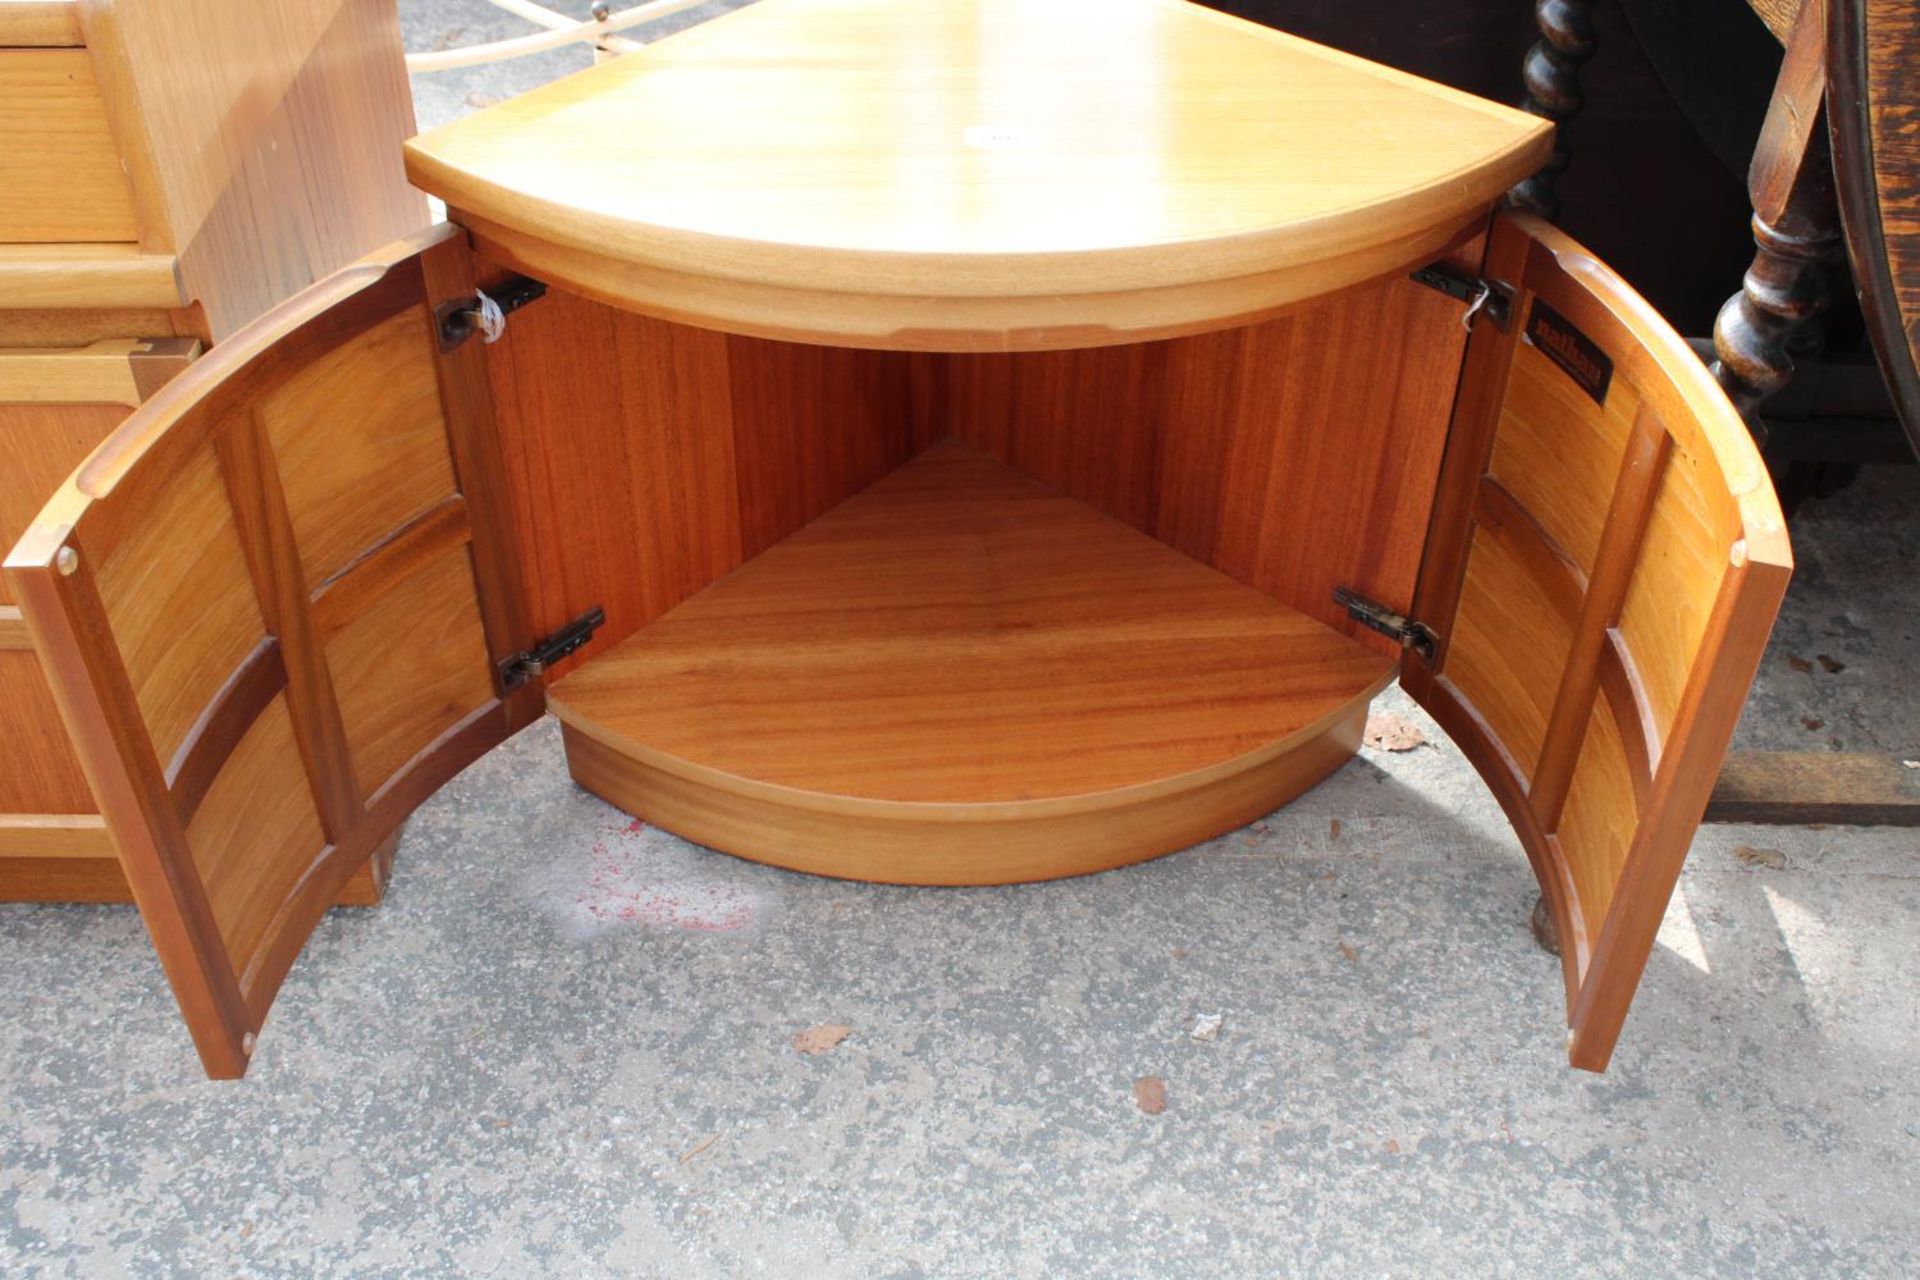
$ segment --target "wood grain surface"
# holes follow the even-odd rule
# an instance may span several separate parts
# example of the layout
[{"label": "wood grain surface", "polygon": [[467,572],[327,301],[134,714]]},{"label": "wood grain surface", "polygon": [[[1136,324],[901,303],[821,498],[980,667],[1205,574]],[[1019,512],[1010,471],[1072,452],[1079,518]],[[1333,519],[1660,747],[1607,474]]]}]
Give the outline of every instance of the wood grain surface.
[{"label": "wood grain surface", "polygon": [[[0,244],[0,309],[27,311],[114,308],[168,310],[185,306],[190,300],[180,278],[178,261],[171,252],[143,250],[137,243],[95,243]],[[127,336],[126,330],[112,336]]]},{"label": "wood grain surface", "polygon": [[504,481],[522,537],[513,544],[535,631],[549,634],[592,606],[605,609],[607,625],[571,665],[608,647],[902,463],[932,439],[917,426],[906,356],[735,337],[637,315],[557,291],[513,316],[505,340],[482,351],[499,426]]},{"label": "wood grain surface", "polygon": [[[231,337],[142,406],[58,492],[8,560],[7,573],[132,887],[209,1074],[241,1074],[276,990],[320,915],[365,870],[376,893],[400,821],[459,769],[538,713],[538,688],[504,698],[495,691],[494,664],[529,641],[515,621],[490,632],[489,619],[511,618],[516,601],[482,602],[472,523],[501,509],[459,460],[471,454],[464,437],[488,431],[478,363],[465,367],[466,396],[442,398],[438,333],[428,306],[429,259],[435,278],[460,276],[469,250],[463,239],[443,228],[393,247],[311,288]],[[435,554],[382,554],[432,528]],[[453,532],[426,517],[451,510]]]},{"label": "wood grain surface", "polygon": [[0,0],[0,49],[40,47],[78,47],[84,42],[76,0]]},{"label": "wood grain surface", "polygon": [[1920,450],[1920,4],[1913,0],[1828,0],[1827,49],[1832,90],[1828,115],[1847,243],[1864,316],[1903,424],[1916,450]]},{"label": "wood grain surface", "polygon": [[[1347,586],[1402,612],[1411,605],[1465,342],[1461,303],[1403,279],[1342,293],[1277,321],[1171,341],[1055,353],[928,356],[912,364],[919,439],[956,437],[1383,652],[1397,652],[1393,643],[1357,625],[1333,601],[1334,587]],[[1478,241],[1459,246],[1452,257],[1470,268],[1478,264]]]},{"label": "wood grain surface", "polygon": [[166,4],[83,0],[80,7],[90,57],[105,97],[120,159],[131,179],[141,247],[178,258],[185,296],[203,305],[209,338],[221,340],[280,300],[371,250],[426,226],[427,206],[401,172],[399,146],[415,129],[394,0],[310,0],[265,11],[249,0],[166,0]]},{"label": "wood grain surface", "polygon": [[7,142],[0,150],[0,242],[129,242],[138,238],[138,223],[92,64],[85,49],[26,49],[0,47],[0,134]]},{"label": "wood grain surface", "polygon": [[[1266,812],[1338,763],[1319,740],[1358,721],[1394,662],[977,451],[939,444],[550,688],[549,706],[573,734],[709,795],[704,817],[689,830],[644,807],[638,813],[703,843],[809,871],[915,883],[975,883],[1076,873],[1167,852]],[[1257,805],[1243,790],[1212,787],[1242,773],[1264,777]],[[752,801],[757,818],[729,821],[724,798]],[[1299,749],[1315,761],[1306,778],[1279,762]],[[825,839],[836,814],[854,822]],[[589,778],[619,772],[603,760]],[[634,800],[615,782],[609,799]]]},{"label": "wood grain surface", "polygon": [[[505,481],[523,537],[514,548],[536,629],[550,633],[594,605],[607,611],[608,624],[576,662],[604,649],[937,441],[956,437],[1387,654],[1396,646],[1353,622],[1331,597],[1345,585],[1401,610],[1411,605],[1463,349],[1462,303],[1403,279],[1355,290],[1259,326],[1169,341],[1070,352],[965,354],[876,352],[751,339],[643,317],[557,290],[512,317],[505,339],[483,349],[502,435]],[[1480,244],[1469,240],[1450,255],[1463,267],[1477,266]]]},{"label": "wood grain surface", "polygon": [[914,349],[1046,349],[1219,325],[1414,264],[1439,250],[1546,156],[1551,128],[1537,118],[1177,0],[1021,4],[1014,0],[768,0],[455,122],[407,144],[408,172],[505,260],[600,299],[735,331]]},{"label": "wood grain surface", "polygon": [[1479,326],[1471,343],[1414,613],[1441,635],[1435,661],[1409,657],[1404,680],[1486,778],[1526,847],[1562,944],[1573,1065],[1597,1071],[1607,1065],[1785,588],[1793,559],[1766,470],[1738,414],[1691,351],[1640,298],[1572,241],[1536,219],[1501,216],[1488,246],[1487,274],[1517,283],[1510,327]]}]

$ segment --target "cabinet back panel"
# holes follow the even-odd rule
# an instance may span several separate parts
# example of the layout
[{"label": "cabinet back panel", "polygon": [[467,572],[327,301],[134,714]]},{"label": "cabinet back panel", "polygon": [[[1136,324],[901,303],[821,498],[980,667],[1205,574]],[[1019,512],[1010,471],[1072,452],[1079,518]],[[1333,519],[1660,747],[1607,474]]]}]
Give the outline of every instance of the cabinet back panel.
[{"label": "cabinet back panel", "polygon": [[[1009,354],[896,353],[815,346],[727,335],[630,313],[556,290],[513,316],[506,339],[486,350],[534,629],[550,633],[595,604],[607,611],[607,625],[563,671],[613,644],[941,439],[958,438],[1385,653],[1397,646],[1350,621],[1332,599],[1335,586],[1350,586],[1395,608],[1410,609],[1465,341],[1460,302],[1403,279],[1371,285],[1264,324],[1180,339],[1076,351]],[[1477,242],[1458,251],[1462,262],[1478,261]]]},{"label": "cabinet back panel", "polygon": [[557,291],[513,316],[505,339],[486,351],[531,625],[548,634],[593,605],[605,609],[608,622],[587,647],[557,670],[565,671],[603,650],[911,458],[935,438],[922,433],[912,405],[908,355],[803,345],[727,335],[630,313]]},{"label": "cabinet back panel", "polygon": [[1054,353],[931,356],[914,364],[928,434],[955,436],[1350,636],[1390,653],[1396,645],[1353,623],[1331,599],[1335,586],[1347,585],[1398,610],[1410,609],[1464,347],[1460,303],[1402,278],[1378,283],[1258,325],[1153,343]]}]

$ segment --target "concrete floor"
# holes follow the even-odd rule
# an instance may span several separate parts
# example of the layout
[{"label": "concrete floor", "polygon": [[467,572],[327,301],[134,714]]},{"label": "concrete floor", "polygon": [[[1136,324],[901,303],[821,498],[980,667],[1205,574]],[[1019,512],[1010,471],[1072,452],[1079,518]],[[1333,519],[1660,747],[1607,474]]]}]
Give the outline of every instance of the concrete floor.
[{"label": "concrete floor", "polygon": [[[1424,725],[1430,745],[1400,755],[1370,751],[1285,811],[1196,850],[1126,871],[1036,887],[938,892],[857,886],[756,868],[643,828],[569,785],[552,725],[538,725],[461,777],[409,824],[386,905],[330,915],[288,980],[245,1082],[204,1082],[139,920],[130,908],[0,906],[0,1233],[0,1273],[60,1276],[731,1276],[1910,1275],[1920,1270],[1920,1005],[1916,834],[1887,830],[1708,828],[1698,839],[1610,1073],[1598,1078],[1565,1068],[1558,968],[1528,937],[1534,883],[1501,814],[1460,754],[1396,691],[1384,705]],[[1801,571],[1739,736],[1747,744],[1920,753],[1912,659],[1920,621],[1920,469],[1877,472],[1796,523]],[[412,48],[524,30],[467,0],[402,0]],[[423,124],[554,73],[519,66],[420,85]],[[794,1033],[828,1022],[852,1028],[828,1053],[796,1054]],[[1132,1082],[1164,1077],[1165,1113],[1143,1115]],[[1209,1014],[1224,1018],[1211,1042],[1189,1034]]]}]

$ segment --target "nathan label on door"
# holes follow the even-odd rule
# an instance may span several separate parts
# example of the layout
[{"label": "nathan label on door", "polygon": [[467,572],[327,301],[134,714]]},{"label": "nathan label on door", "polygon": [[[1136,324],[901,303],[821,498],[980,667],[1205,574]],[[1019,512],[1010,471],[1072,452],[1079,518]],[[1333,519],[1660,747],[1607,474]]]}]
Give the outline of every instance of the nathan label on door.
[{"label": "nathan label on door", "polygon": [[1555,309],[1536,298],[1532,304],[1525,334],[1527,341],[1541,351],[1598,404],[1604,405],[1613,375],[1613,362],[1598,346]]}]

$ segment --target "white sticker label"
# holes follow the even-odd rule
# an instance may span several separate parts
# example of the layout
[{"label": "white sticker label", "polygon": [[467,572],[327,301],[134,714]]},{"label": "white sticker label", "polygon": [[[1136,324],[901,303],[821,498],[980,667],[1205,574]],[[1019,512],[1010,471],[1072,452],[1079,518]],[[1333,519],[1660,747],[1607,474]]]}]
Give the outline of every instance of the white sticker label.
[{"label": "white sticker label", "polygon": [[965,130],[965,143],[968,148],[992,151],[1029,150],[1037,144],[1030,130],[1016,126],[973,125]]}]

